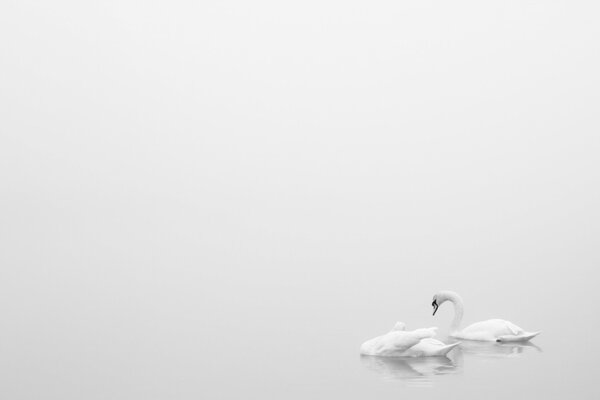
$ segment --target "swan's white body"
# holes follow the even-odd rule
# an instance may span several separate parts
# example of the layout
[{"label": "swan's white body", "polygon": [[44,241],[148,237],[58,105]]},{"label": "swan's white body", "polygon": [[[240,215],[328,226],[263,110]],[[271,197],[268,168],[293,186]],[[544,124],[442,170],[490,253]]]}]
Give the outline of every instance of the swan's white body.
[{"label": "swan's white body", "polygon": [[450,334],[454,337],[469,340],[487,341],[508,342],[526,341],[531,339],[541,332],[527,332],[518,326],[509,321],[498,319],[489,319],[491,320],[482,321],[474,323],[459,331]]},{"label": "swan's white body", "polygon": [[538,335],[541,332],[527,332],[518,326],[509,321],[498,319],[491,319],[474,323],[461,330],[459,328],[462,318],[464,310],[462,299],[457,293],[449,291],[442,291],[437,293],[434,297],[435,311],[444,301],[449,301],[454,304],[455,316],[450,329],[450,335],[456,338],[468,340],[503,342],[520,342],[527,341]]},{"label": "swan's white body", "polygon": [[440,341],[432,338],[435,336],[437,328],[424,328],[411,331],[406,331],[406,324],[398,322],[391,331],[385,334],[369,340],[362,344],[360,351],[363,355],[394,357],[417,357],[444,356],[459,343],[447,345]]}]

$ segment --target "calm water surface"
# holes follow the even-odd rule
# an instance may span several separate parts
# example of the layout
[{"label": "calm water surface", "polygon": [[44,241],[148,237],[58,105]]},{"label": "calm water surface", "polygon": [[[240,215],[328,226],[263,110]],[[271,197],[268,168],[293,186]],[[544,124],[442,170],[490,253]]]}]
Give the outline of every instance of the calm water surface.
[{"label": "calm water surface", "polygon": [[[599,354],[590,335],[594,309],[586,292],[573,292],[561,299],[553,288],[533,287],[534,297],[516,289],[513,296],[501,297],[499,291],[470,288],[463,290],[467,322],[479,318],[504,316],[531,330],[541,329],[543,333],[529,344],[506,344],[465,342],[446,357],[418,359],[400,359],[360,356],[358,350],[361,341],[389,330],[396,320],[406,320],[410,327],[439,325],[442,339],[452,316],[452,305],[444,305],[434,319],[430,314],[430,294],[434,288],[413,288],[388,281],[377,287],[366,277],[364,288],[346,286],[352,275],[316,282],[312,277],[282,278],[277,282],[231,279],[200,293],[179,274],[177,278],[152,279],[136,290],[86,281],[81,288],[46,288],[44,294],[53,302],[21,297],[23,313],[12,314],[13,322],[4,324],[1,334],[1,390],[10,397],[24,399],[108,398],[121,399],[201,398],[222,399],[245,398],[277,399],[324,398],[438,398],[443,395],[466,398],[562,398],[577,392],[579,398],[595,398],[600,392],[594,382]],[[516,278],[504,276],[494,280],[500,287]],[[173,290],[174,283],[180,285],[181,291]],[[17,308],[3,305],[6,312]],[[88,299],[85,291],[96,296]]]}]

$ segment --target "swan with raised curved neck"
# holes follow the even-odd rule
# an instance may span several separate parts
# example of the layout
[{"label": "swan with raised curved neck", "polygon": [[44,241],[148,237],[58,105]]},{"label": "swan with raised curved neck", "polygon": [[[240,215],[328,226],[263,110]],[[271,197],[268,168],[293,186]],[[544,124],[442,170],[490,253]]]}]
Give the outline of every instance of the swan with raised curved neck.
[{"label": "swan with raised curved neck", "polygon": [[450,335],[458,339],[484,341],[507,342],[520,342],[527,341],[538,335],[541,332],[528,332],[509,321],[498,319],[492,319],[474,323],[462,329],[459,328],[463,316],[464,310],[463,300],[456,292],[450,291],[440,291],[434,295],[432,304],[433,308],[433,315],[435,315],[439,307],[444,303],[449,301],[454,304],[455,315],[450,328]]}]

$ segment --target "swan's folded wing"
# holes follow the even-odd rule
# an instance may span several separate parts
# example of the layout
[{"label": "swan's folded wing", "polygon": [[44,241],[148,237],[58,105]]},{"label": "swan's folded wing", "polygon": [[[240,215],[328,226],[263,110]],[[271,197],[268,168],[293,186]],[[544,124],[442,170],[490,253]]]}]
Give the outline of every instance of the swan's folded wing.
[{"label": "swan's folded wing", "polygon": [[437,332],[438,327],[431,327],[429,328],[422,328],[412,331],[412,333],[421,337],[421,339],[427,338],[431,338],[435,336]]},{"label": "swan's folded wing", "polygon": [[388,339],[386,342],[387,351],[405,351],[417,344],[423,339],[434,337],[436,328],[424,328],[422,329],[418,329],[414,331],[395,331],[388,333]]},{"label": "swan's folded wing", "polygon": [[421,338],[411,332],[399,331],[389,332],[386,342],[385,340],[385,352],[401,352],[407,350],[420,342]]}]

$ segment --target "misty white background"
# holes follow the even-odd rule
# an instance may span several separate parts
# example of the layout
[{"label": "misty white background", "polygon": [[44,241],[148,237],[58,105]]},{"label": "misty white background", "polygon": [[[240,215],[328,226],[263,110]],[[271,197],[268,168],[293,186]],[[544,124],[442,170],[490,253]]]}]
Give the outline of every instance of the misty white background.
[{"label": "misty white background", "polygon": [[[591,397],[595,385],[589,385],[597,358],[599,241],[600,237],[600,80],[599,6],[593,1],[437,1],[171,2],[161,1],[45,2],[4,0],[0,8],[0,390],[6,398],[306,398],[398,395],[405,388],[383,384],[363,370],[356,356],[360,343],[404,319],[410,326],[449,325],[451,306],[431,318],[431,296],[439,289],[454,289],[466,298],[466,322],[493,317],[507,318],[527,329],[545,331],[536,341],[545,350],[536,365],[489,366],[505,379],[493,391],[499,396],[524,392],[568,395],[574,388]],[[462,382],[439,389],[467,396],[471,387],[495,384],[498,374],[470,380],[466,362]]]}]

